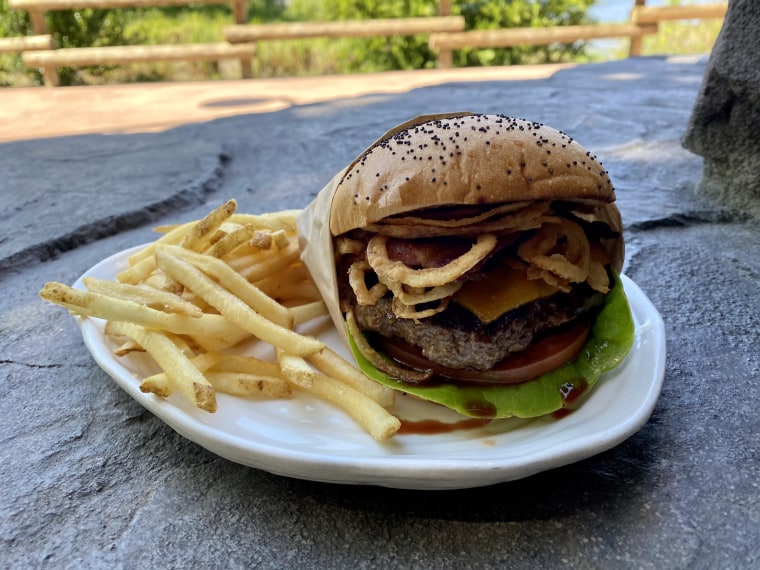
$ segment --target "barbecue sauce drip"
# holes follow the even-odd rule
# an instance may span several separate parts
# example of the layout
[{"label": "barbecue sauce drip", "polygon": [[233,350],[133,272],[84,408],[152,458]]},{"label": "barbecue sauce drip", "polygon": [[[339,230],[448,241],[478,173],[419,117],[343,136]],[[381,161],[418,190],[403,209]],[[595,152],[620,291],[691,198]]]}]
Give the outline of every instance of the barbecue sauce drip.
[{"label": "barbecue sauce drip", "polygon": [[558,418],[565,417],[578,408],[578,400],[588,391],[588,384],[584,378],[578,378],[571,382],[566,382],[560,387],[560,391],[563,401],[563,407],[553,413],[553,417]]},{"label": "barbecue sauce drip", "polygon": [[401,427],[397,433],[403,435],[435,435],[454,432],[460,430],[473,429],[487,425],[492,420],[484,418],[468,418],[454,422],[443,422],[431,419],[427,420],[401,420]]}]

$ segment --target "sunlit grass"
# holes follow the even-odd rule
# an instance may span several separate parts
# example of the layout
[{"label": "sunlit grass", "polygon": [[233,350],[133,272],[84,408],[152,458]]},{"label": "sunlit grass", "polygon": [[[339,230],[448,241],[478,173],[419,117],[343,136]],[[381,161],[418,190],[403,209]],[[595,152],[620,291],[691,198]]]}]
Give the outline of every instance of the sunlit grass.
[{"label": "sunlit grass", "polygon": [[709,53],[717,38],[722,25],[722,20],[717,19],[697,21],[663,22],[659,25],[658,34],[645,37],[642,43],[642,55],[681,54],[692,54]]},{"label": "sunlit grass", "polygon": [[[709,20],[679,21],[667,21],[659,23],[658,34],[643,36],[641,56],[666,55],[709,54],[719,34],[723,21],[719,19],[711,19]],[[614,59],[622,59],[628,57],[629,51],[629,41],[625,39],[606,41],[602,50],[597,50],[592,57],[597,60]]]}]

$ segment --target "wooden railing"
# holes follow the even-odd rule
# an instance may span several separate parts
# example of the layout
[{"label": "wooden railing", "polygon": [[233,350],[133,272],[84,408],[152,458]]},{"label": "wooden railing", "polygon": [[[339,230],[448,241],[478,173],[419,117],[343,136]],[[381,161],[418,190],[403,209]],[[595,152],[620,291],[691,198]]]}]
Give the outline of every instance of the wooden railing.
[{"label": "wooden railing", "polygon": [[646,6],[646,0],[635,0],[630,15],[630,23],[552,27],[542,28],[517,28],[486,30],[474,30],[456,33],[432,33],[428,42],[432,50],[448,52],[453,49],[472,48],[514,47],[524,45],[549,45],[555,43],[569,43],[599,39],[616,38],[630,38],[629,56],[640,56],[643,36],[657,34],[659,22],[669,20],[706,19],[723,18],[727,10],[727,3],[675,6]]},{"label": "wooden railing", "polygon": [[[52,86],[59,85],[58,67],[76,67],[92,65],[161,61],[216,61],[224,59],[240,59],[242,77],[249,79],[252,75],[251,61],[256,54],[256,46],[242,44],[234,46],[226,42],[200,44],[136,45],[55,49],[52,45],[44,49],[31,50],[27,49],[16,50],[22,52],[22,61],[29,67],[42,69],[45,85]],[[46,12],[88,8],[111,9],[163,6],[185,6],[189,4],[231,4],[234,22],[243,23],[247,21],[247,0],[9,0],[9,6],[14,9],[25,10],[29,13],[31,25],[35,33],[50,37],[45,17]]]},{"label": "wooden railing", "polygon": [[[638,26],[657,25],[663,21],[699,19],[721,19],[725,16],[727,9],[727,3],[720,3],[697,5],[671,6],[646,6],[646,0],[635,0],[630,16],[631,23]],[[641,54],[642,43],[641,36],[631,38],[629,50],[629,56],[637,56]]]},{"label": "wooden railing", "polygon": [[53,47],[52,37],[46,33],[42,35],[36,35],[16,37],[0,38],[0,53],[18,53],[27,51],[50,49]]},{"label": "wooden railing", "polygon": [[[643,36],[657,33],[660,21],[723,18],[727,9],[727,3],[675,6],[646,6],[646,0],[633,0],[629,23],[464,31],[465,23],[461,16],[451,16],[450,0],[439,0],[438,16],[425,17],[344,21],[275,23],[251,25],[247,23],[247,0],[9,0],[9,7],[28,11],[33,29],[39,36],[0,39],[0,52],[20,52],[26,66],[42,68],[46,85],[58,85],[57,68],[64,66],[70,67],[152,61],[240,59],[243,78],[252,77],[251,61],[256,56],[258,42],[289,39],[326,37],[331,38],[428,34],[430,47],[437,53],[439,67],[451,67],[453,50],[464,48],[507,47],[526,45],[546,45],[609,38],[630,38],[630,56],[640,55]],[[92,47],[53,49],[45,18],[46,11],[85,8],[116,8],[231,3],[234,23],[223,29],[224,42],[202,44]]]}]

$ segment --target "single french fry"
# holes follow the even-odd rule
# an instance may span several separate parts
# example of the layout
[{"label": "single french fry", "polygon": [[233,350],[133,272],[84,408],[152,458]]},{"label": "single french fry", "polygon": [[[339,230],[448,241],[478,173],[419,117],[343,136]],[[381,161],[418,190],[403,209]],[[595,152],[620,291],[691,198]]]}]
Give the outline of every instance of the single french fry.
[{"label": "single french fry", "polygon": [[[297,239],[295,232],[282,229],[272,230],[274,229],[257,229],[248,242],[248,247],[258,250],[270,251],[274,248],[280,250],[286,247],[293,240]],[[248,225],[253,227],[253,223]]]},{"label": "single french fry", "polygon": [[400,420],[375,401],[364,394],[342,382],[324,374],[319,373],[313,378],[311,386],[303,389],[342,408],[375,439],[381,441],[386,440],[393,436],[401,427]]},{"label": "single french fry", "polygon": [[272,292],[277,292],[282,289],[292,285],[298,284],[306,280],[310,280],[310,276],[307,269],[299,260],[291,264],[274,271],[259,279],[252,280],[260,289]]},{"label": "single french fry", "polygon": [[238,327],[221,315],[205,314],[198,318],[185,315],[165,313],[136,303],[73,288],[63,284],[53,282],[45,284],[39,295],[44,299],[62,306],[77,315],[99,318],[109,321],[117,321],[130,322],[147,328],[208,339],[204,347],[208,350],[219,350],[233,345],[248,337],[249,333]]},{"label": "single french fry", "polygon": [[163,251],[157,251],[156,256],[160,268],[217,309],[219,313],[255,337],[300,356],[306,356],[320,350],[325,345],[315,338],[300,335],[265,318],[240,299],[219,285],[187,261]]},{"label": "single french fry", "polygon": [[155,233],[162,234],[166,234],[177,228],[182,224],[164,224],[152,227],[152,231]]},{"label": "single french fry", "polygon": [[205,375],[216,391],[238,396],[260,399],[288,398],[292,396],[292,388],[285,379],[275,377],[234,372],[222,372],[210,371]]},{"label": "single french fry", "polygon": [[138,285],[144,285],[160,291],[164,291],[168,293],[172,293],[181,297],[184,291],[182,286],[161,271],[157,269],[144,278]]},{"label": "single french fry", "polygon": [[[162,397],[168,397],[172,392],[172,382],[166,372],[160,372],[160,373],[152,375],[143,379],[140,385],[140,390],[145,393],[153,393]],[[217,363],[222,356],[220,353],[204,353],[189,359],[199,372],[203,373]],[[186,356],[188,354],[183,352]]]},{"label": "single french fry", "polygon": [[211,238],[219,227],[235,212],[237,205],[236,200],[230,200],[208,213],[205,217],[194,223],[190,230],[184,237],[181,243],[182,247],[196,251],[203,251],[208,245]]},{"label": "single french fry", "polygon": [[241,224],[250,223],[261,229],[269,229],[275,231],[281,229],[287,231],[294,232],[296,228],[296,219],[300,211],[298,210],[283,210],[283,211],[260,214],[250,214],[236,213],[231,216],[230,220]]},{"label": "single french fry", "polygon": [[301,357],[286,352],[280,349],[276,349],[276,358],[283,375],[292,383],[297,386],[307,388],[311,386],[313,378],[318,372]]},{"label": "single french fry", "polygon": [[280,250],[286,248],[289,244],[291,239],[297,239],[297,236],[294,234],[289,234],[284,230],[278,230],[272,233],[272,237],[274,245]]},{"label": "single french fry", "polygon": [[[216,352],[223,351],[232,347],[242,341],[250,338],[250,332],[244,331],[240,338],[233,337],[227,340],[221,338],[200,333],[191,335],[186,335],[192,344],[202,351]],[[236,330],[243,330],[234,325]],[[224,321],[232,325],[225,318]]]},{"label": "single french fry", "polygon": [[192,345],[185,336],[173,334],[171,338],[177,348],[183,352],[189,358],[194,358],[196,355],[196,348],[193,342]]},{"label": "single french fry", "polygon": [[217,258],[221,258],[229,254],[242,245],[251,240],[258,230],[251,224],[247,224],[234,231],[228,233],[204,252],[204,254]]},{"label": "single french fry", "polygon": [[269,230],[256,230],[254,234],[251,238],[248,243],[250,247],[261,250],[271,250],[273,243],[272,232]]},{"label": "single french fry", "polygon": [[321,300],[289,307],[294,319],[294,327],[319,317],[327,315],[328,311],[324,301]]},{"label": "single french fry", "polygon": [[213,387],[203,375],[166,334],[126,322],[111,322],[112,332],[131,338],[144,348],[164,371],[170,380],[173,388],[195,406],[209,412],[216,412],[217,404]]},{"label": "single french fry", "polygon": [[395,391],[370,379],[362,372],[327,346],[319,352],[312,355],[307,359],[312,365],[323,373],[342,382],[365,395],[384,407],[393,405],[395,398]]},{"label": "single french fry", "polygon": [[317,300],[321,299],[319,292],[313,282],[309,281],[291,282],[266,279],[254,284],[265,294],[283,304],[291,300]]},{"label": "single french fry", "polygon": [[244,224],[237,223],[232,221],[229,219],[221,224],[219,229],[226,234],[230,234],[239,230],[243,227]]},{"label": "single french fry", "polygon": [[86,277],[82,280],[89,291],[145,305],[149,307],[169,313],[185,314],[198,319],[203,313],[200,308],[184,300],[176,294],[148,287],[98,279],[91,277]]},{"label": "single french fry", "polygon": [[156,268],[156,263],[153,255],[146,256],[117,274],[117,280],[120,282],[130,284],[137,284],[145,280]]},{"label": "single french fry", "polygon": [[299,259],[300,253],[299,247],[297,242],[293,239],[285,248],[281,250],[275,255],[268,256],[259,262],[238,269],[241,275],[251,282],[255,282],[275,272],[288,266]]},{"label": "single french fry", "polygon": [[220,354],[216,363],[213,367],[213,371],[220,372],[236,372],[245,374],[284,378],[281,370],[277,363],[261,359],[251,356],[232,354]]},{"label": "single french fry", "polygon": [[222,260],[205,255],[191,252],[175,246],[162,248],[157,251],[163,251],[187,261],[205,273],[216,278],[223,287],[253,309],[275,323],[283,327],[292,328],[293,324],[292,314],[284,307],[249,282]]},{"label": "single french fry", "polygon": [[133,352],[145,352],[144,349],[131,339],[127,339],[118,347],[113,351],[114,355],[121,357],[125,356]]},{"label": "single french fry", "polygon": [[227,256],[225,260],[232,268],[239,272],[252,265],[256,265],[274,257],[279,253],[273,249],[261,249],[246,247],[242,247],[236,251],[236,255]]}]

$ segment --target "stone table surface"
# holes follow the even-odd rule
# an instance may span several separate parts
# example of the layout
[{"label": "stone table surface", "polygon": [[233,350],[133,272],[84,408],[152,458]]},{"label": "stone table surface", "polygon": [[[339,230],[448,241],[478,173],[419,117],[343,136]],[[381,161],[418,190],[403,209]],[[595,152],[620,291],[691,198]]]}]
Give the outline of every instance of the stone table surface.
[{"label": "stone table surface", "polygon": [[[271,568],[760,568],[760,231],[752,220],[699,196],[702,159],[682,149],[681,142],[707,63],[700,58],[644,58],[574,67],[539,80],[450,83],[393,94],[380,94],[292,107],[277,112],[231,117],[150,134],[76,136],[0,144],[0,283],[0,360],[2,372],[0,450],[3,491],[0,503],[0,566],[12,568],[252,567]],[[409,491],[370,486],[346,486],[287,478],[232,463],[183,438],[122,391],[91,359],[73,319],[63,309],[42,302],[36,294],[47,280],[71,282],[104,257],[152,238],[152,225],[195,219],[228,198],[237,198],[240,211],[255,212],[304,207],[333,175],[385,130],[416,115],[458,110],[509,114],[547,123],[568,133],[600,157],[615,184],[628,238],[625,271],[646,293],[663,316],[667,332],[667,358],[664,388],[650,420],[640,431],[616,447],[590,458],[527,478],[488,487],[448,491]]]}]

